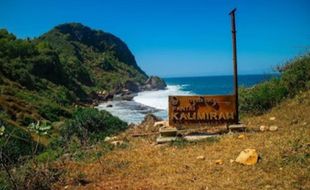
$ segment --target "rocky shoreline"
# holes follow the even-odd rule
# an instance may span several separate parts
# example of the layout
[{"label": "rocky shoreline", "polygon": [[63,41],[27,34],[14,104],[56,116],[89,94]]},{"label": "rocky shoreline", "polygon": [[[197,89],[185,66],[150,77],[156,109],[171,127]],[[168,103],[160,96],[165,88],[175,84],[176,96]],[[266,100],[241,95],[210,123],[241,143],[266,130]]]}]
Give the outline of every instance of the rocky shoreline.
[{"label": "rocky shoreline", "polygon": [[157,76],[150,76],[143,84],[139,84],[138,82],[131,81],[127,81],[124,85],[123,87],[119,87],[111,91],[107,91],[105,90],[92,93],[90,99],[91,97],[91,105],[94,106],[98,106],[100,103],[109,101],[114,100],[120,100],[131,101],[137,94],[138,93],[144,91],[149,91],[162,90],[166,89],[167,85],[164,80]]}]

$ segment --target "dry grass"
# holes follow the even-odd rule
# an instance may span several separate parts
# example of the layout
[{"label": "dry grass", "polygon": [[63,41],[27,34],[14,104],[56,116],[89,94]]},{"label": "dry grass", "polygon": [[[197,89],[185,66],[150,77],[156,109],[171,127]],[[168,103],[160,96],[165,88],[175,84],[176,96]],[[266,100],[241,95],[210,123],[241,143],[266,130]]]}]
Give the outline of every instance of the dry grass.
[{"label": "dry grass", "polygon": [[[55,188],[60,189],[175,189],[194,189],[254,189],[310,189],[310,91],[298,96],[293,100],[286,101],[265,115],[254,117],[247,117],[242,120],[249,128],[243,139],[238,139],[239,134],[225,134],[217,141],[207,141],[196,143],[175,143],[171,145],[155,145],[152,138],[128,138],[130,144],[125,148],[118,148],[106,154],[99,159],[91,163],[81,162],[70,162],[66,164],[67,174],[64,182],[55,184]],[[258,164],[251,166],[245,166],[229,161],[235,159],[242,150],[247,148],[255,148],[261,157]],[[274,132],[257,132],[260,125],[276,125],[280,128]],[[223,160],[223,164],[219,165],[214,162],[219,159]],[[197,160],[196,156],[205,156],[205,160]],[[277,117],[273,122],[269,117]]]}]

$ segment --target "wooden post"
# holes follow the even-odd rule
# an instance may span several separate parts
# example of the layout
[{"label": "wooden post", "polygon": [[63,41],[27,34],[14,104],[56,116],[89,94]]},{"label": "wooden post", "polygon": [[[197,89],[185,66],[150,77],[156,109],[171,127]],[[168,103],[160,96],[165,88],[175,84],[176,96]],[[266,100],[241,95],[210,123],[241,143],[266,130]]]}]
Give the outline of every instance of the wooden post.
[{"label": "wooden post", "polygon": [[231,17],[232,36],[233,53],[233,57],[234,75],[234,89],[235,99],[236,117],[236,123],[239,123],[239,116],[238,105],[239,107],[238,98],[238,80],[237,63],[237,55],[236,38],[236,32],[235,19],[235,15],[236,9],[234,9],[229,13]]}]

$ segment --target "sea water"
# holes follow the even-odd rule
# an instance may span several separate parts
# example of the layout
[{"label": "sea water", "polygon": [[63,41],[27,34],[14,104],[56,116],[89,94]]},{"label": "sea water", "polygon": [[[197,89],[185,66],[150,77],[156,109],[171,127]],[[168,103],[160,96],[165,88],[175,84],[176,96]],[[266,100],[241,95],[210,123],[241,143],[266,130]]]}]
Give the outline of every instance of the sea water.
[{"label": "sea water", "polygon": [[[165,90],[151,91],[146,91],[138,93],[134,98],[133,101],[111,101],[100,104],[98,107],[99,110],[107,110],[112,114],[129,123],[140,123],[144,118],[146,114],[151,113],[163,119],[167,119],[168,115],[168,95],[218,95],[233,94],[233,76],[206,76],[204,77],[189,77],[167,78],[163,78],[167,84],[167,88]],[[277,77],[278,75],[263,74],[265,75],[239,75],[238,80],[239,86],[250,87],[254,85],[269,79],[273,77]]]}]

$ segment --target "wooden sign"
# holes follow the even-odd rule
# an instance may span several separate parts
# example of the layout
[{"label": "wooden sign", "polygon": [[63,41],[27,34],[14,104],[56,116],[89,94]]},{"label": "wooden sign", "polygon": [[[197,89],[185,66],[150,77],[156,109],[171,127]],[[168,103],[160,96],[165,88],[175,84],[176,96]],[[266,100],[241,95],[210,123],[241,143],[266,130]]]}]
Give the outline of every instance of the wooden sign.
[{"label": "wooden sign", "polygon": [[237,119],[236,115],[235,102],[235,95],[225,95],[221,96],[169,96],[169,125],[176,127],[179,129],[186,128],[194,128],[202,126],[211,125],[216,125],[228,123],[235,123]]}]

